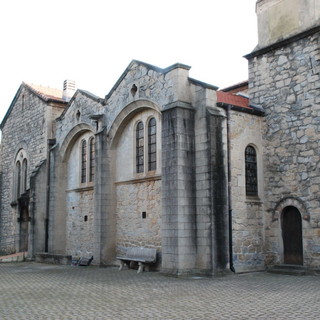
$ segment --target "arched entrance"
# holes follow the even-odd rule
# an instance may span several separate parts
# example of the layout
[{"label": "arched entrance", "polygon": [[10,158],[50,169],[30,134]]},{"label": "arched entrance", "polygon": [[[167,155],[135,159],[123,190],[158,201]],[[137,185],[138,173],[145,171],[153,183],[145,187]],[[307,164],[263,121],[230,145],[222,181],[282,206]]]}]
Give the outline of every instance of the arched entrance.
[{"label": "arched entrance", "polygon": [[281,224],[283,243],[283,248],[284,264],[303,265],[303,255],[302,232],[302,222],[301,215],[299,211],[296,207],[292,206],[288,206],[283,209],[281,217]]}]

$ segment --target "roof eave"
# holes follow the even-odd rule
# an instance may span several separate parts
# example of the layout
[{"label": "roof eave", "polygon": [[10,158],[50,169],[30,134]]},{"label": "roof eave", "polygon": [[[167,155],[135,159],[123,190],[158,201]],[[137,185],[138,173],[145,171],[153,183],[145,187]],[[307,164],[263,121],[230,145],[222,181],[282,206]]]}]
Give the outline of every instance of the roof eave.
[{"label": "roof eave", "polygon": [[225,109],[227,108],[231,108],[231,110],[239,111],[245,113],[251,114],[259,116],[263,116],[265,115],[265,111],[253,105],[248,105],[252,108],[245,108],[240,106],[232,105],[227,103],[221,102],[217,102],[217,106]]}]

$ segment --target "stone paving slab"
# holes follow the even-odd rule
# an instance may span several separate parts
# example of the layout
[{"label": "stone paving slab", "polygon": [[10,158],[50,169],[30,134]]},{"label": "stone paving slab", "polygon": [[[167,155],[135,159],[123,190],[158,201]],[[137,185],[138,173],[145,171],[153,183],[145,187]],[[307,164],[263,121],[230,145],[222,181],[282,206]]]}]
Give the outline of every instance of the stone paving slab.
[{"label": "stone paving slab", "polygon": [[135,270],[124,270],[120,272],[116,268],[80,267],[42,264],[38,263],[23,262],[0,264],[0,320],[15,319],[149,319],[252,319],[320,319],[320,276],[292,276],[262,273],[255,273],[214,278],[191,277],[185,278],[176,278],[153,272],[144,272],[138,275]]}]

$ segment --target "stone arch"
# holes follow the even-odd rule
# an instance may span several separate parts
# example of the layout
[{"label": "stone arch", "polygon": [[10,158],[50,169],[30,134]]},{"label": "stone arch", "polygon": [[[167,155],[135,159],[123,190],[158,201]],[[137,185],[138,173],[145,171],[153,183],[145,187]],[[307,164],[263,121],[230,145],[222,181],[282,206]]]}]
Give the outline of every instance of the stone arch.
[{"label": "stone arch", "polygon": [[19,152],[23,150],[23,151],[26,155],[26,158],[30,161],[28,149],[28,145],[25,141],[21,141],[16,147],[14,152],[13,155],[14,155],[13,160],[13,164],[15,163],[19,154]]},{"label": "stone arch", "polygon": [[81,123],[72,128],[63,141],[60,150],[60,155],[63,163],[64,162],[68,159],[69,153],[71,149],[70,146],[74,145],[73,144],[78,138],[80,136],[84,133],[88,131],[94,132],[94,129],[89,125],[85,123]]},{"label": "stone arch", "polygon": [[284,197],[286,198],[281,199],[276,205],[273,211],[273,214],[272,221],[278,221],[281,216],[281,214],[286,207],[296,207],[299,211],[303,220],[310,221],[310,214],[307,209],[303,201],[300,199],[296,197]]},{"label": "stone arch", "polygon": [[117,143],[118,140],[121,135],[122,132],[128,122],[138,113],[144,110],[151,109],[157,111],[160,115],[160,109],[156,104],[151,101],[143,99],[139,100],[137,100],[127,105],[118,115],[113,122],[108,132],[108,135],[109,139],[112,139],[111,148],[113,149]]},{"label": "stone arch", "polygon": [[79,143],[84,136],[88,137],[94,136],[95,129],[87,123],[79,123],[71,129],[65,137],[56,153],[57,157],[55,166],[58,185],[56,187],[56,197],[60,200],[55,203],[54,208],[55,215],[54,219],[56,234],[55,239],[55,249],[70,255],[84,255],[86,251],[92,252],[93,243],[91,240],[93,236],[94,206],[94,183],[86,180],[81,184],[80,155]]}]

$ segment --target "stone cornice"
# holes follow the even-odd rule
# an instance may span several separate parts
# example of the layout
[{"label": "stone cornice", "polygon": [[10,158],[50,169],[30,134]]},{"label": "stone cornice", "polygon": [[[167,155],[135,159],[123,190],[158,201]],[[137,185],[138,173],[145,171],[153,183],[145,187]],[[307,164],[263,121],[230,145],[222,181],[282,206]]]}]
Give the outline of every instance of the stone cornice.
[{"label": "stone cornice", "polygon": [[320,25],[316,27],[312,28],[303,32],[283,40],[277,42],[264,48],[258,49],[244,56],[247,60],[249,60],[253,58],[264,54],[272,51],[286,46],[301,39],[311,35],[315,33],[320,32]]}]

